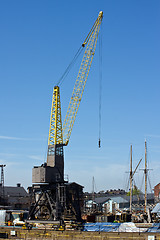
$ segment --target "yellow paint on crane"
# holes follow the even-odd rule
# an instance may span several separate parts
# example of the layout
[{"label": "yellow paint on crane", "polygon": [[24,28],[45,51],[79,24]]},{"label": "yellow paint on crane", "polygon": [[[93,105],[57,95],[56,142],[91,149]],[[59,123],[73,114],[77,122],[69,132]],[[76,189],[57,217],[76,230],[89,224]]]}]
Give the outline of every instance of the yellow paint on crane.
[{"label": "yellow paint on crane", "polygon": [[50,125],[48,141],[48,146],[54,145],[57,144],[62,144],[63,142],[62,128],[61,111],[60,95],[59,88],[58,86],[55,86],[53,91],[52,106],[51,110]]}]

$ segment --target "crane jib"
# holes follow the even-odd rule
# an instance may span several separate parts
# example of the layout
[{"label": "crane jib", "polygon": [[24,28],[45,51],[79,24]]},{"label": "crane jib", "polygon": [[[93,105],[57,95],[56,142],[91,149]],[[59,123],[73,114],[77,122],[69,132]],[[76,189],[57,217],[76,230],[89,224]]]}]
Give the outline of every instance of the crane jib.
[{"label": "crane jib", "polygon": [[66,116],[64,122],[63,127],[62,129],[61,112],[60,97],[59,88],[58,86],[54,87],[52,103],[51,114],[50,125],[48,142],[48,146],[59,144],[67,145],[69,141],[72,130],[78,110],[82,97],[88,76],[95,51],[99,32],[103,16],[102,10],[99,14],[97,19],[92,27],[83,44],[82,43],[82,47],[86,47],[84,54],[77,77],[75,84],[69,104]]}]

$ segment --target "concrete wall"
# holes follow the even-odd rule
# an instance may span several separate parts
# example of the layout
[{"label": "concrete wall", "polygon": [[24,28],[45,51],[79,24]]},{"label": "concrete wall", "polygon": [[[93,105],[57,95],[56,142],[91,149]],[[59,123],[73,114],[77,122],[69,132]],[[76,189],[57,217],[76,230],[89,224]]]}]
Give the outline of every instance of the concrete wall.
[{"label": "concrete wall", "polygon": [[[111,239],[109,240],[119,239],[123,240],[132,239],[139,240],[143,240],[156,239],[154,240],[160,239],[160,233],[108,233],[90,232],[70,231],[66,231],[60,232],[62,231],[44,230],[39,230],[35,229],[31,230],[24,230],[16,228],[10,227],[12,228],[0,228],[0,239],[3,233],[4,234],[8,234],[8,238],[6,239],[15,239],[20,240],[18,239],[34,240],[38,239],[59,240],[80,240],[84,239],[91,240],[106,240]],[[149,238],[149,236],[153,236],[155,238]]]}]

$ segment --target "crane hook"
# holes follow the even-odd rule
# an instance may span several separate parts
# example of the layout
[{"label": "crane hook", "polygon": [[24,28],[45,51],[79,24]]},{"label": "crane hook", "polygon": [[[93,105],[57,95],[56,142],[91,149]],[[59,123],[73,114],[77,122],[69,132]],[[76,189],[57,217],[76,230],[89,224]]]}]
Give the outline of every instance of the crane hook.
[{"label": "crane hook", "polygon": [[99,149],[101,146],[101,140],[99,139],[98,145],[99,143]]}]

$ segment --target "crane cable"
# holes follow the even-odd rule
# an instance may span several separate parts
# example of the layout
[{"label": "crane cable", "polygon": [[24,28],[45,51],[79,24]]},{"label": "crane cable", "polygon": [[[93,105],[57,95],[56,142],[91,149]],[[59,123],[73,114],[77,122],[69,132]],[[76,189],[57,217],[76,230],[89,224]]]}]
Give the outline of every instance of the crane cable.
[{"label": "crane cable", "polygon": [[99,37],[99,139],[98,143],[100,149],[101,146],[101,117],[102,101],[102,25],[101,27],[101,31]]},{"label": "crane cable", "polygon": [[78,50],[74,57],[64,72],[60,78],[57,83],[57,87],[58,86],[63,83],[64,80],[70,71],[72,67],[73,66],[80,55],[84,47],[83,43]]},{"label": "crane cable", "polygon": [[[96,27],[99,20],[99,16],[98,18],[95,22],[90,31],[85,40],[80,47],[75,55],[73,59],[68,66],[60,78],[57,83],[57,86],[61,84],[64,80],[68,74],[70,70],[74,64],[81,53],[83,49],[88,42],[92,34]],[[102,15],[104,14],[101,11]]]}]

